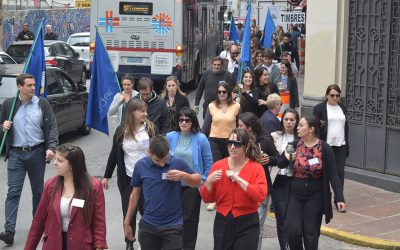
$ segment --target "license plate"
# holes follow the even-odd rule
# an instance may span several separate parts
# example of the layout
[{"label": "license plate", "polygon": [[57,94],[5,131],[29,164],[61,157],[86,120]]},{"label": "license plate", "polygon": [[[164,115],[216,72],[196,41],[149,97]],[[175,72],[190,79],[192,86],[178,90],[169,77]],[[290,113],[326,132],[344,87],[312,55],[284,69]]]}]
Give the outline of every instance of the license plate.
[{"label": "license plate", "polygon": [[128,57],[127,60],[128,63],[141,63],[143,62],[143,58],[141,57]]}]

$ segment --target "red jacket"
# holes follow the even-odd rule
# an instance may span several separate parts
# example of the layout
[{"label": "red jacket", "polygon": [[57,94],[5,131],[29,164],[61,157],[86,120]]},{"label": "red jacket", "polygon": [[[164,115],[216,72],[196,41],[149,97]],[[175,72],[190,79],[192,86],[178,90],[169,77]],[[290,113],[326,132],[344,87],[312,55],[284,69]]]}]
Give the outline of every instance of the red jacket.
[{"label": "red jacket", "polygon": [[[67,249],[92,250],[96,248],[102,248],[107,249],[106,234],[105,211],[105,202],[103,190],[101,183],[98,179],[91,177],[94,193],[92,210],[91,208],[92,221],[90,226],[85,226],[84,223],[82,208],[72,206],[67,235],[68,240],[67,245]],[[25,246],[25,250],[35,250],[43,234],[43,250],[62,250],[62,228],[61,223],[60,202],[62,194],[61,189],[56,193],[51,204],[52,191],[57,181],[57,177],[53,177],[46,182],[39,205],[33,220]]]},{"label": "red jacket", "polygon": [[239,174],[240,177],[248,182],[247,190],[245,192],[238,183],[232,181],[226,174],[226,170],[228,170],[228,157],[215,163],[209,173],[209,175],[216,170],[222,169],[222,178],[218,181],[212,184],[213,188],[212,192],[208,191],[204,184],[200,189],[200,193],[205,203],[216,202],[217,212],[225,216],[226,216],[230,211],[235,218],[242,215],[245,215],[257,212],[258,207],[264,200],[267,195],[267,182],[264,169],[259,163],[250,160],[242,169]]}]

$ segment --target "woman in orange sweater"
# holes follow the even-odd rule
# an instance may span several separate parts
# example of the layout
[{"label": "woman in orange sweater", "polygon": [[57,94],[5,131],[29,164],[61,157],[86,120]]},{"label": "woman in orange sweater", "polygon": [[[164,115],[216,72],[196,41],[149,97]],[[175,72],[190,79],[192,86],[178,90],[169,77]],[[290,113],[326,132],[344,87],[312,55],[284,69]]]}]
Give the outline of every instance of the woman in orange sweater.
[{"label": "woman in orange sweater", "polygon": [[229,157],[219,161],[214,164],[206,180],[205,184],[201,187],[200,192],[204,202],[216,202],[217,206],[217,212],[215,217],[213,235],[214,233],[214,250],[228,249],[237,250],[241,249],[252,250],[256,250],[258,245],[259,225],[259,217],[257,211],[259,205],[265,198],[267,194],[267,183],[264,170],[259,163],[260,152],[248,133],[242,129],[234,129],[230,134],[228,142]]},{"label": "woman in orange sweater", "polygon": [[204,120],[202,128],[202,132],[209,138],[213,159],[214,163],[215,162],[228,156],[227,142],[230,132],[236,127],[237,123],[237,118],[240,112],[240,104],[233,101],[232,96],[232,90],[227,82],[223,81],[219,83],[217,90],[217,95],[216,100],[210,103],[207,110]]}]

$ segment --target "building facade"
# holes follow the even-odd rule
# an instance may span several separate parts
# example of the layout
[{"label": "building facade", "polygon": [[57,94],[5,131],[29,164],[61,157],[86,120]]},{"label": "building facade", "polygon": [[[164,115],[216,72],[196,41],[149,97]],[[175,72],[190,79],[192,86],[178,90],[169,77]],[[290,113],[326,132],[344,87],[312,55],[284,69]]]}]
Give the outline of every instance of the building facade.
[{"label": "building facade", "polygon": [[346,165],[353,167],[359,179],[367,179],[373,175],[394,180],[400,180],[400,160],[400,9],[400,0],[365,0],[333,1],[326,0],[322,1],[309,1],[307,7],[307,38],[305,60],[306,60],[304,85],[303,114],[312,112],[312,107],[321,100],[328,85],[334,83],[338,84],[342,90],[342,100],[346,105],[348,110],[350,155],[347,159]]}]

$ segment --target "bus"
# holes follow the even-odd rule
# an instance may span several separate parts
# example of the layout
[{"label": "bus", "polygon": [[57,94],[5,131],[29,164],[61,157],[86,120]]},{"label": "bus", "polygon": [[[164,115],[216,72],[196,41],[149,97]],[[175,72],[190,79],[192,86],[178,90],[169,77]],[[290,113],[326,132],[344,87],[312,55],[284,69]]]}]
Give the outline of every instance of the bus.
[{"label": "bus", "polygon": [[137,79],[146,75],[156,81],[163,81],[168,75],[175,75],[184,84],[192,83],[196,86],[202,73],[209,67],[211,60],[217,53],[218,48],[223,40],[223,13],[222,0],[137,0],[118,0],[114,1],[92,0],[91,11],[91,48],[94,48],[95,34],[97,29],[102,38],[118,76],[129,73]]}]

